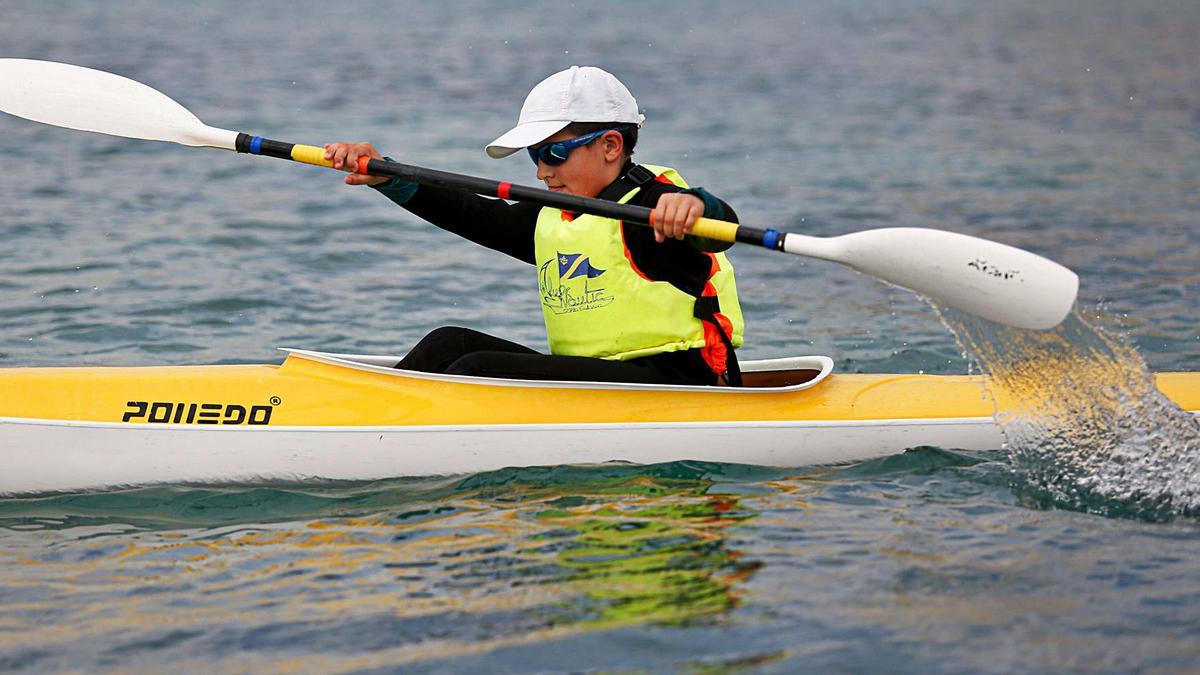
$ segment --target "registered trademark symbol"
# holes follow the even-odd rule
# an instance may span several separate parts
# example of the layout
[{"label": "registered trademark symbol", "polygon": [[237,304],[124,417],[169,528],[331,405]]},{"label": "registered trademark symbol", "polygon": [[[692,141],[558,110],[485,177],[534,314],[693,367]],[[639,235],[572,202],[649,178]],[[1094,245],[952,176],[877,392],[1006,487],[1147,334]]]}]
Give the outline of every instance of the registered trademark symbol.
[{"label": "registered trademark symbol", "polygon": [[281,404],[281,399],[277,396],[272,396],[269,401],[272,405],[277,406]]}]

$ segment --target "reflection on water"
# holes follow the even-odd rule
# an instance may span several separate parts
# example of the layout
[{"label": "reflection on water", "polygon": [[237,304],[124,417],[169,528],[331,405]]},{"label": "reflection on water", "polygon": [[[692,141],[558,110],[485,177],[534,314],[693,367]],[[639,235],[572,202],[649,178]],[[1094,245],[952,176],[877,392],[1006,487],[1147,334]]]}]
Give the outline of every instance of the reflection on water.
[{"label": "reflection on water", "polygon": [[755,514],[741,510],[735,497],[712,497],[696,502],[697,494],[691,498],[632,502],[619,509],[609,505],[546,510],[538,514],[561,528],[541,537],[571,537],[571,544],[558,551],[555,563],[571,571],[567,579],[588,600],[578,605],[589,609],[590,621],[605,625],[649,621],[678,623],[726,610],[737,602],[731,586],[751,574],[757,566],[754,562],[739,562],[740,555],[726,546],[723,529]]},{"label": "reflection on water", "polygon": [[455,479],[261,488],[176,487],[0,501],[0,670],[160,670],[164,662],[184,670],[346,672],[372,669],[439,672],[710,671],[763,668],[781,672],[914,672],[1008,671],[1053,672],[1068,662],[1087,670],[1129,672],[1149,663],[1166,672],[1187,671],[1199,658],[1195,613],[1197,539],[1193,522],[1157,524],[1021,506],[1011,493],[1011,465],[998,453],[964,453],[925,448],[847,468],[797,471],[685,462],[641,467],[615,465],[508,470]]},{"label": "reflection on water", "polygon": [[1200,422],[1190,413],[1182,410],[1156,388],[1154,378],[1135,349],[1123,339],[1089,323],[1076,311],[1054,330],[1034,331],[1006,327],[951,310],[941,310],[944,322],[990,377],[990,389],[997,404],[997,419],[1005,435],[1015,467],[1034,496],[1071,507],[1106,513],[1155,518],[1200,511]]},{"label": "reflection on water", "polygon": [[[516,470],[476,476],[450,485],[365,486],[357,491],[221,490],[152,489],[127,493],[6,501],[0,515],[0,605],[0,650],[10,668],[79,666],[78,654],[107,653],[112,664],[129,662],[119,655],[130,649],[169,654],[199,664],[224,653],[244,664],[247,651],[272,664],[281,652],[322,653],[290,664],[318,670],[324,657],[344,668],[350,654],[356,667],[407,663],[488,651],[506,645],[536,642],[583,631],[641,624],[682,625],[720,615],[738,603],[737,586],[758,568],[728,543],[728,531],[757,515],[735,494],[710,494],[705,465],[674,464],[657,472],[633,467]],[[163,529],[163,525],[196,516],[215,500],[237,509],[243,521],[207,528]],[[244,522],[256,515],[266,520],[301,504],[323,515],[306,521]],[[85,521],[78,514],[108,508],[110,517]]]}]

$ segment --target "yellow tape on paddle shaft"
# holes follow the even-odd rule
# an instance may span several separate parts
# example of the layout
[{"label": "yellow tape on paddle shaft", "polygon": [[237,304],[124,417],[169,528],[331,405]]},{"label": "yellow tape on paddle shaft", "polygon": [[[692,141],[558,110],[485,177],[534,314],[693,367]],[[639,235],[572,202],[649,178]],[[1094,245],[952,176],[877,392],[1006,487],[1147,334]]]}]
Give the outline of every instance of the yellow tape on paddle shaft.
[{"label": "yellow tape on paddle shaft", "polygon": [[700,237],[729,242],[735,242],[738,224],[714,219],[703,218],[699,218],[695,223],[690,234]]},{"label": "yellow tape on paddle shaft", "polygon": [[[325,158],[325,149],[321,147],[302,145],[293,145],[290,155],[294,161],[323,167],[334,168],[333,162]],[[341,170],[356,173],[366,173],[366,167],[371,158],[364,155],[359,157],[357,166],[352,169],[348,165],[344,165]]]},{"label": "yellow tape on paddle shaft", "polygon": [[325,158],[325,149],[321,147],[302,145],[298,144],[293,146],[291,153],[291,158],[295,161],[308,164],[332,168],[333,162]]},{"label": "yellow tape on paddle shaft", "polygon": [[[729,242],[736,242],[736,234],[739,226],[735,223],[705,218],[698,218],[694,224],[689,234],[693,236]],[[655,225],[653,213],[651,212],[649,222],[651,226]]]}]

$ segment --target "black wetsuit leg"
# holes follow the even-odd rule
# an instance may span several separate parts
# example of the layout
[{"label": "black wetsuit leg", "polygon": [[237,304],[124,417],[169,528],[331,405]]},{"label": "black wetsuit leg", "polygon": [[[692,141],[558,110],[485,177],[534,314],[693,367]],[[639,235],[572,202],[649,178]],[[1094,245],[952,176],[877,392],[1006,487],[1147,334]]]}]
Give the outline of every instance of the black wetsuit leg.
[{"label": "black wetsuit leg", "polygon": [[395,367],[401,369],[414,370],[422,372],[445,373],[451,365],[464,356],[478,352],[488,352],[508,354],[538,354],[538,352],[525,346],[470,329],[456,326],[448,326],[435,329],[420,340],[412,349]]},{"label": "black wetsuit leg", "polygon": [[517,379],[667,384],[716,385],[716,379],[695,351],[666,353],[638,359],[619,361],[585,357],[541,354],[525,346],[469,329],[457,327],[443,327],[435,330],[421,340],[395,368],[430,372]]}]

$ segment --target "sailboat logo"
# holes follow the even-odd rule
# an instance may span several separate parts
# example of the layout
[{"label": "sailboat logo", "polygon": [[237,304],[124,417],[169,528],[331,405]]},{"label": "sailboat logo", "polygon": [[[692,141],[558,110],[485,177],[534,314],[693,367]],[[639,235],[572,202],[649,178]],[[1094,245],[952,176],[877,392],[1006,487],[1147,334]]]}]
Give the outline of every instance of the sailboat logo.
[{"label": "sailboat logo", "polygon": [[[601,277],[606,270],[593,266],[589,257],[581,253],[566,253],[558,252],[555,261],[548,261],[539,268],[539,285],[543,305],[556,314],[563,314],[590,310],[606,306],[614,300],[613,296],[604,294],[604,287],[597,288],[591,280]],[[557,262],[557,271],[551,268]]]},{"label": "sailboat logo", "polygon": [[604,272],[604,270],[593,267],[590,262],[590,258],[578,253],[572,254],[567,254],[559,253],[558,256],[559,279],[570,279],[583,276],[589,278],[595,278],[601,276]]}]

